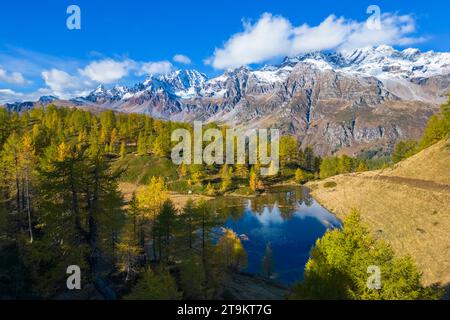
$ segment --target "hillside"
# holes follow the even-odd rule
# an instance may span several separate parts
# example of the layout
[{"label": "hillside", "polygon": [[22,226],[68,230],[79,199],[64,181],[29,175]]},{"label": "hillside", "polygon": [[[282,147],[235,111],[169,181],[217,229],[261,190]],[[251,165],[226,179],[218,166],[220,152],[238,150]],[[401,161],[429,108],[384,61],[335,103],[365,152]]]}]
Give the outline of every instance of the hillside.
[{"label": "hillside", "polygon": [[[319,202],[337,215],[342,220],[352,207],[359,209],[364,221],[377,237],[387,240],[393,247],[397,254],[402,255],[410,254],[414,258],[423,272],[423,280],[425,285],[440,283],[447,286],[450,282],[450,153],[449,141],[442,141],[405,160],[389,169],[335,176],[319,182],[312,182],[307,185],[312,189],[312,194]],[[324,184],[331,181],[335,182],[336,186],[326,188]]]},{"label": "hillside", "polygon": [[449,186],[450,184],[450,150],[448,142],[443,141],[431,147],[424,150],[419,154],[409,158],[399,163],[391,170],[385,170],[382,175],[389,176],[393,176],[431,181]]}]

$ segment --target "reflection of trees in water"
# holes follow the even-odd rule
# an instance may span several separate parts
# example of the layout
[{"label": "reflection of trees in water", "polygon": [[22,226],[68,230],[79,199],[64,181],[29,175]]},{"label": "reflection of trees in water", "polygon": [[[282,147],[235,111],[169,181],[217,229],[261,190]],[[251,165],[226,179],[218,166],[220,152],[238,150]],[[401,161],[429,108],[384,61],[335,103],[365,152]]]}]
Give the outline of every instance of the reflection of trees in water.
[{"label": "reflection of trees in water", "polygon": [[285,220],[289,220],[293,217],[294,211],[292,208],[283,207],[279,207],[280,214],[284,221]]},{"label": "reflection of trees in water", "polygon": [[305,205],[310,206],[312,206],[313,202],[313,198],[310,193],[307,189],[304,189],[302,194],[303,196],[303,198]]},{"label": "reflection of trees in water", "polygon": [[265,253],[262,260],[262,271],[263,275],[269,278],[271,278],[274,273],[274,269],[275,269],[273,254],[272,247],[270,242],[269,241],[266,245]]},{"label": "reflection of trees in water", "polygon": [[313,200],[306,188],[285,189],[279,188],[281,189],[274,189],[269,193],[251,198],[247,199],[243,197],[218,197],[212,200],[217,211],[224,219],[230,218],[235,222],[241,219],[246,210],[250,210],[257,215],[262,215],[265,209],[267,208],[271,214],[278,214],[285,220],[291,219],[295,212],[296,206],[304,203],[308,206],[312,206]]},{"label": "reflection of trees in water", "polygon": [[227,197],[218,197],[211,201],[214,205],[217,212],[221,218],[225,220],[230,218],[235,222],[239,220],[243,216],[244,212],[243,199],[241,198]]},{"label": "reflection of trees in water", "polygon": [[243,216],[244,212],[243,206],[241,205],[239,206],[233,206],[228,208],[228,216],[232,218],[234,222],[238,221]]},{"label": "reflection of trees in water", "polygon": [[295,191],[287,191],[285,194],[286,203],[293,204],[297,199],[297,192]]}]

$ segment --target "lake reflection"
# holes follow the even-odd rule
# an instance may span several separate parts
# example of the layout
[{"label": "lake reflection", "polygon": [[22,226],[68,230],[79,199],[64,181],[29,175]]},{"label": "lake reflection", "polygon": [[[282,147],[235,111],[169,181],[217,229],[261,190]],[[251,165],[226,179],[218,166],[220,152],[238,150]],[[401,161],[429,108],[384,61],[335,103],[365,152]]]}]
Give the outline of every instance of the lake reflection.
[{"label": "lake reflection", "polygon": [[283,283],[290,284],[302,279],[304,267],[309,257],[310,250],[318,238],[322,237],[328,228],[340,227],[340,223],[338,219],[315,201],[310,195],[306,188],[296,187],[274,188],[270,193],[253,198],[227,197],[220,197],[212,201],[216,209],[222,216],[225,222],[224,227],[231,229],[239,235],[248,254],[248,267],[245,271],[258,274],[262,271],[261,263],[265,253],[266,245],[270,243],[272,248],[275,271],[274,279]]}]

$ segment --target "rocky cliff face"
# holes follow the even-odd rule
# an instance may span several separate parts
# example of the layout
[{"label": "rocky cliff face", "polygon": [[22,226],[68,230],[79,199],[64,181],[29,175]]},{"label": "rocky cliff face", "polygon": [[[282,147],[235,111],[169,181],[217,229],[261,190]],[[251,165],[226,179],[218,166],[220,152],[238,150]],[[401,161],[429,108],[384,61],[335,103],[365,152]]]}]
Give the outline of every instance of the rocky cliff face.
[{"label": "rocky cliff face", "polygon": [[[279,65],[265,67],[255,70],[245,67],[227,71],[221,76],[208,80],[206,76],[194,70],[181,70],[158,76],[151,76],[147,80],[132,87],[117,86],[109,89],[100,86],[89,95],[68,101],[49,101],[57,104],[107,108],[119,111],[143,113],[160,118],[181,121],[190,121],[194,120],[211,121],[247,128],[277,127],[285,133],[296,135],[304,146],[311,144],[321,154],[344,152],[355,154],[364,150],[374,149],[387,153],[399,139],[414,139],[420,136],[428,118],[439,109],[439,104],[443,102],[450,83],[450,53],[422,52],[416,49],[396,50],[387,46],[364,48],[348,52],[332,53],[317,52],[286,59]],[[9,109],[18,110],[34,106],[30,103],[6,105]],[[44,99],[39,104],[46,104]]]}]

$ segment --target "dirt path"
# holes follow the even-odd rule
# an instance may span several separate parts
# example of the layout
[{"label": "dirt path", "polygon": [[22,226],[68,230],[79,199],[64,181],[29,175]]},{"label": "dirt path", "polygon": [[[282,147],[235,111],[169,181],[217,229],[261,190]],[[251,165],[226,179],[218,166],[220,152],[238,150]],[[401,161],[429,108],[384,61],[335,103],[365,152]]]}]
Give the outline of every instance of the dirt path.
[{"label": "dirt path", "polygon": [[362,176],[362,178],[369,179],[377,180],[381,180],[385,182],[404,185],[415,188],[419,188],[434,191],[450,193],[450,185],[446,185],[437,183],[436,182],[418,179],[408,178],[405,177],[393,176],[377,175],[370,177],[366,176]]},{"label": "dirt path", "polygon": [[[423,281],[426,286],[436,282],[446,285],[450,283],[450,189],[448,185],[420,179],[392,175],[388,177],[380,172],[366,172],[366,173],[335,176],[323,181],[312,182],[308,185],[312,190],[313,197],[325,207],[342,219],[353,209],[359,210],[363,220],[369,227],[375,235],[389,242],[399,256],[410,255],[414,258],[423,273]],[[331,189],[323,186],[328,181],[334,181],[337,185]]]}]

